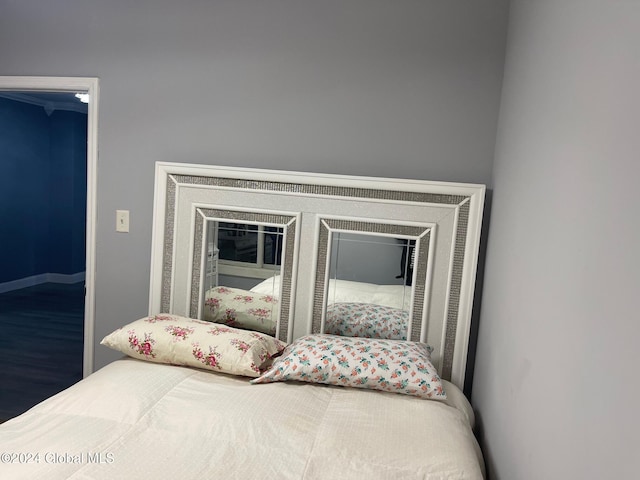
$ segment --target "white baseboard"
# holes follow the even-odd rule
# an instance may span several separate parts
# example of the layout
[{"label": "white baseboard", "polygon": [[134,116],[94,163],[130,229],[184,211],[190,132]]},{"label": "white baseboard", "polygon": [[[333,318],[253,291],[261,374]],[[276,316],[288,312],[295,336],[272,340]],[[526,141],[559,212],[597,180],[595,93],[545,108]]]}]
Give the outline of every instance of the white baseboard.
[{"label": "white baseboard", "polygon": [[80,272],[73,274],[46,273],[23,278],[8,282],[0,283],[0,293],[3,293],[33,286],[45,283],[52,283],[71,284],[80,282],[85,280],[85,272]]}]

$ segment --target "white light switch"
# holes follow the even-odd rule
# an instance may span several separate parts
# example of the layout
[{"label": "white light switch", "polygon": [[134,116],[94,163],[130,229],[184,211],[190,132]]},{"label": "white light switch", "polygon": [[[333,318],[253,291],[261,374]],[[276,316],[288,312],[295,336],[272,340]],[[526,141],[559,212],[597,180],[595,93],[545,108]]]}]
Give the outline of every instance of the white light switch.
[{"label": "white light switch", "polygon": [[129,210],[116,210],[116,231],[125,233],[129,232]]}]

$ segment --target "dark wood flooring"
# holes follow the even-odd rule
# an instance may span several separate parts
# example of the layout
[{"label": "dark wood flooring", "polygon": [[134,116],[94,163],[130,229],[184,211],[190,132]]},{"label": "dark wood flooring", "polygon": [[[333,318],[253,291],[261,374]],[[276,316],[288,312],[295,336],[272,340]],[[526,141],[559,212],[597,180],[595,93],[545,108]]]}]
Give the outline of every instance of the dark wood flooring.
[{"label": "dark wood flooring", "polygon": [[0,294],[0,421],[6,420],[22,413],[41,401],[74,384],[82,378],[84,309],[84,282],[71,285],[49,283]]}]

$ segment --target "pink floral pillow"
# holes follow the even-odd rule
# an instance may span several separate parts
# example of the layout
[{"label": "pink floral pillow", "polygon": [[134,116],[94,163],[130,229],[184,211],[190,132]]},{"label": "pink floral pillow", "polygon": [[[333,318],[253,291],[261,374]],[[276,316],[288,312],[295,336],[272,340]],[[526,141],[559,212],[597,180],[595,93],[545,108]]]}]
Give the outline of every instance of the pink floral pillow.
[{"label": "pink floral pillow", "polygon": [[101,344],[136,358],[153,362],[194,367],[245,376],[256,377],[267,368],[272,357],[280,353],[286,344],[270,336],[257,332],[242,330],[170,314],[160,314],[137,320],[115,331],[104,338]]},{"label": "pink floral pillow", "polygon": [[381,305],[366,303],[341,302],[328,305],[324,333],[353,337],[359,337],[406,340],[407,329],[409,320],[409,312],[399,309]]},{"label": "pink floral pillow", "polygon": [[278,309],[278,299],[267,294],[255,294],[249,291],[223,286],[213,288],[208,291],[204,309],[204,320],[220,323],[234,327],[262,332],[273,336],[276,332]]},{"label": "pink floral pillow", "polygon": [[350,337],[321,334],[302,337],[286,347],[281,356],[275,359],[270,369],[258,378],[251,380],[251,384],[293,380],[386,391],[416,396],[427,399],[447,399],[441,380],[430,359],[431,348],[425,344],[417,342]]}]

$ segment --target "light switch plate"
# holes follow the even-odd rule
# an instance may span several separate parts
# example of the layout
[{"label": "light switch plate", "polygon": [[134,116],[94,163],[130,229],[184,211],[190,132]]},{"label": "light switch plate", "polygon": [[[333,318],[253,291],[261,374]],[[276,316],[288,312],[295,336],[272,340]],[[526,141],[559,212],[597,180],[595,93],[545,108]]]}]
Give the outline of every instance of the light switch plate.
[{"label": "light switch plate", "polygon": [[116,210],[116,231],[118,232],[129,233],[129,210]]}]

